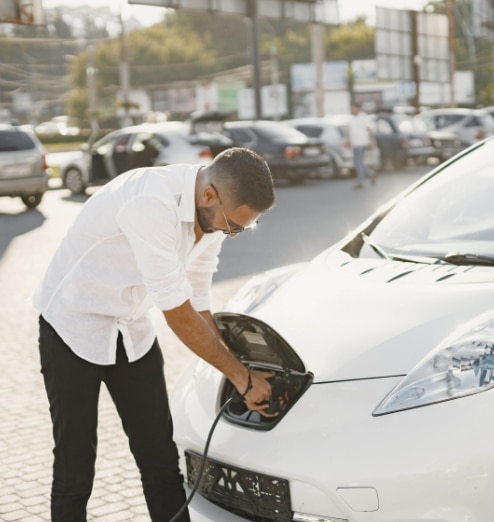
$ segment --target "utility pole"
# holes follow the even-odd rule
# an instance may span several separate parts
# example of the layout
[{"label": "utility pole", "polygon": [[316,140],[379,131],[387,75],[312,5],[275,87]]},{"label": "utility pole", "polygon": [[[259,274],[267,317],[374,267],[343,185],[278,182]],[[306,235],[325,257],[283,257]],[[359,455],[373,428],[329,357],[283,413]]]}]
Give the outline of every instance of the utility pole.
[{"label": "utility pole", "polygon": [[257,3],[258,0],[249,0],[249,14],[251,29],[252,60],[253,66],[253,86],[255,105],[255,119],[258,120],[262,119],[261,83],[259,52],[259,17]]},{"label": "utility pole", "polygon": [[94,66],[94,46],[90,45],[88,49],[88,65],[86,71],[86,75],[88,94],[88,109],[90,121],[91,134],[89,140],[91,145],[96,138],[99,128],[96,113],[96,92],[95,77],[97,71]]},{"label": "utility pole", "polygon": [[124,24],[121,11],[120,14],[120,22],[121,28],[119,41],[120,45],[120,55],[119,68],[120,86],[123,98],[122,105],[124,110],[123,127],[128,126],[132,124],[129,114],[129,100],[130,80],[130,76],[128,60],[128,51],[126,41]]},{"label": "utility pole", "polygon": [[324,52],[324,26],[319,23],[313,23],[311,26],[311,43],[312,59],[315,69],[315,99],[316,117],[322,117],[325,115],[324,96],[324,80],[323,76]]},{"label": "utility pole", "polygon": [[420,72],[421,58],[419,53],[418,36],[418,15],[417,11],[411,10],[409,12],[411,32],[411,53],[412,61],[411,65],[412,71],[412,79],[415,85],[415,94],[413,103],[416,113],[420,112]]},{"label": "utility pole", "polygon": [[455,35],[454,1],[455,0],[447,0],[447,11],[449,31],[448,37],[449,47],[449,73],[450,95],[450,107],[456,107],[455,81],[455,72],[456,68],[455,51],[454,45]]}]

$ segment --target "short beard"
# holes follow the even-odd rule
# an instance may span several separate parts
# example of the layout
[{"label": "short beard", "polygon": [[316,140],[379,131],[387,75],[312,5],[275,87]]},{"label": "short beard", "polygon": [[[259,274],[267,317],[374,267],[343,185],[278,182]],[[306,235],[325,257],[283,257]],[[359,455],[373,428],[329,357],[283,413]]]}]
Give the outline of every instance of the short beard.
[{"label": "short beard", "polygon": [[202,232],[206,234],[213,233],[217,231],[211,224],[214,219],[214,210],[210,207],[196,207],[196,216],[197,222]]}]

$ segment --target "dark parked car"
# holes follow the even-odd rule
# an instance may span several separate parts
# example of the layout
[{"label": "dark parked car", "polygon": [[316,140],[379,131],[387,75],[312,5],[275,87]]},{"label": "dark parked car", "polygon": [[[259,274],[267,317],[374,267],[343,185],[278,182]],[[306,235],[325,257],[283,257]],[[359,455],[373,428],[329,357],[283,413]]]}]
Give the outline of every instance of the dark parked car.
[{"label": "dark parked car", "polygon": [[275,179],[283,179],[295,183],[311,178],[321,177],[321,171],[327,168],[329,159],[324,143],[320,140],[310,139],[302,133],[279,122],[269,121],[239,121],[237,122],[225,122],[224,127],[225,134],[234,141],[236,145],[246,147],[260,154],[268,163]]},{"label": "dark parked car", "polygon": [[19,197],[28,208],[35,208],[41,201],[44,193],[48,188],[48,180],[47,167],[45,159],[45,151],[42,145],[32,130],[30,126],[21,126],[11,123],[0,123],[0,196]]},{"label": "dark parked car", "polygon": [[128,170],[141,167],[166,165],[176,163],[207,163],[218,153],[232,146],[233,142],[221,133],[201,131],[192,133],[188,123],[182,122],[167,122],[154,124],[146,124],[124,128],[110,133],[95,143],[87,150],[64,165],[59,170],[65,187],[70,189],[73,194],[83,193],[88,185],[103,183]]},{"label": "dark parked car", "polygon": [[404,169],[410,159],[418,163],[425,163],[429,157],[433,156],[435,152],[427,128],[419,118],[405,114],[394,114],[380,113],[375,116],[376,130],[376,139],[381,155],[381,167],[384,169],[389,165],[398,170]]}]

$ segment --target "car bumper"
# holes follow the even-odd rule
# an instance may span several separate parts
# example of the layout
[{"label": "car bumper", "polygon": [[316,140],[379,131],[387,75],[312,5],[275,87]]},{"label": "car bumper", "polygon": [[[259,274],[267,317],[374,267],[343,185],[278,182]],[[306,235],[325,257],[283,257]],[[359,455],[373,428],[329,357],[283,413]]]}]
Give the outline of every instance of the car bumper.
[{"label": "car bumper", "polygon": [[[379,417],[372,417],[372,411],[400,379],[390,378],[365,381],[312,385],[275,428],[269,431],[255,431],[220,421],[212,440],[209,458],[240,468],[289,480],[292,511],[303,514],[319,515],[322,520],[340,520],[352,522],[453,522],[486,522],[493,510],[492,489],[494,442],[485,424],[485,415],[494,405],[494,393],[488,393]],[[184,388],[178,385],[172,399],[176,439],[181,455],[188,449],[200,453],[216,413],[217,397],[215,391],[222,378],[213,369],[201,375],[188,374],[189,384]],[[194,522],[230,522],[245,519],[196,495],[191,505]],[[192,384],[195,380],[204,381],[200,398],[195,392]]]},{"label": "car bumper", "polygon": [[17,196],[43,193],[48,190],[48,175],[41,177],[41,176],[25,178],[0,179],[0,196]]}]

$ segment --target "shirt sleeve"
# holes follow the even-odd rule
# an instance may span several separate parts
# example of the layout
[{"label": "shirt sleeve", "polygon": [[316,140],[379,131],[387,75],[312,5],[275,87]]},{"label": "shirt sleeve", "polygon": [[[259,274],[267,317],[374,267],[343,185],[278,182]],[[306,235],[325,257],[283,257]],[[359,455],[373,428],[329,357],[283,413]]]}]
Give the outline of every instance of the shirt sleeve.
[{"label": "shirt sleeve", "polygon": [[193,288],[193,295],[191,299],[191,303],[197,311],[202,311],[209,310],[211,306],[210,299],[210,294],[213,274],[217,271],[219,260],[219,255],[223,241],[227,235],[221,234],[215,234],[215,236],[204,251],[187,265],[187,277]]},{"label": "shirt sleeve", "polygon": [[164,201],[150,196],[140,196],[131,200],[123,206],[116,218],[117,223],[129,242],[138,267],[149,295],[157,307],[162,310],[169,310],[177,307],[192,297],[193,293],[192,286],[187,280],[185,268],[179,257],[179,245],[181,238],[181,230],[175,202],[168,204]]}]

